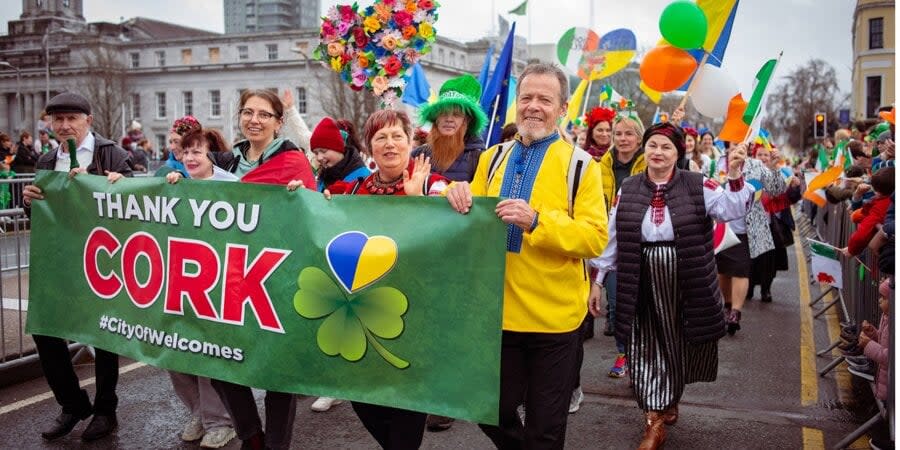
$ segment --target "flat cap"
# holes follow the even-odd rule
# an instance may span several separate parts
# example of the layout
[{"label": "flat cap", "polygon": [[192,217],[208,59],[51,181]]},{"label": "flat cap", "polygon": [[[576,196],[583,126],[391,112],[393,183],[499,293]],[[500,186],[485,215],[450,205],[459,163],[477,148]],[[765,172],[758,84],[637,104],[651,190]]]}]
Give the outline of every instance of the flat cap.
[{"label": "flat cap", "polygon": [[84,97],[78,94],[70,92],[66,92],[57,95],[50,99],[45,108],[46,112],[50,114],[70,112],[78,112],[90,115],[91,113],[91,107],[89,101]]}]

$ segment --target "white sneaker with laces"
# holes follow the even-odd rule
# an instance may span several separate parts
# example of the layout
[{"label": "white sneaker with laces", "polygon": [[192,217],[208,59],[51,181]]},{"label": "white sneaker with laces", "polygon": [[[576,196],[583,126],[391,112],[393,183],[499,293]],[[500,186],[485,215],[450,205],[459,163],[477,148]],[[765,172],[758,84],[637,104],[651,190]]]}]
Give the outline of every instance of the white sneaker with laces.
[{"label": "white sneaker with laces", "polygon": [[232,427],[222,427],[211,430],[204,435],[200,445],[201,448],[220,448],[224,446],[234,438],[236,437],[236,433]]},{"label": "white sneaker with laces", "polygon": [[188,442],[193,441],[200,439],[204,436],[204,429],[201,420],[199,416],[192,416],[189,422],[185,426],[181,434],[181,439]]},{"label": "white sneaker with laces", "polygon": [[329,397],[319,397],[310,407],[312,411],[319,412],[323,412],[328,411],[332,407],[339,404],[343,403],[343,400],[338,399]]},{"label": "white sneaker with laces", "polygon": [[581,387],[579,385],[572,393],[572,394],[568,411],[571,414],[577,412],[580,408],[580,406],[584,399],[584,395]]}]

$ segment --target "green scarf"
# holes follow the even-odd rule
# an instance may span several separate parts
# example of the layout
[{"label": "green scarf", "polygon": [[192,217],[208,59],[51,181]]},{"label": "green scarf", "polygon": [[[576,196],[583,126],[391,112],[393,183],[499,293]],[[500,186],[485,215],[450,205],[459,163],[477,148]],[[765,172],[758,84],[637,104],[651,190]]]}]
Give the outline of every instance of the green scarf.
[{"label": "green scarf", "polygon": [[239,164],[234,174],[240,178],[241,178],[247,173],[258,167],[261,161],[265,161],[276,151],[280,148],[285,140],[284,138],[275,138],[265,149],[259,160],[250,162],[246,158],[238,146],[233,148],[233,154],[238,158]]}]

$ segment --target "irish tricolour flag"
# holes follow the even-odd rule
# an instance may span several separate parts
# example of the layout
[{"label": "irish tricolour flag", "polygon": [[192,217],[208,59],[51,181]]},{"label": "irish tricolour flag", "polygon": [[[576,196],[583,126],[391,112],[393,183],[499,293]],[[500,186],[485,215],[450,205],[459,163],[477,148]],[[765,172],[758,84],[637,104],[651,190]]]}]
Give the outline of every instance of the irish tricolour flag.
[{"label": "irish tricolour flag", "polygon": [[821,283],[829,284],[835,288],[842,289],[842,268],[840,260],[838,250],[832,246],[815,240],[809,239],[809,243],[811,252],[811,264],[812,274],[815,280]]}]

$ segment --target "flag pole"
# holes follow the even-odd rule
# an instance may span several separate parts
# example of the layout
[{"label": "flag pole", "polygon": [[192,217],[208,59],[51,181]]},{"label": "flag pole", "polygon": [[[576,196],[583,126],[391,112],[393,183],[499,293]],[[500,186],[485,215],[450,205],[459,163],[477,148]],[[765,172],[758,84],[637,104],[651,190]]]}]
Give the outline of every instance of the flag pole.
[{"label": "flag pole", "polygon": [[499,100],[501,95],[498,93],[494,100],[492,110],[491,118],[488,132],[486,141],[485,145],[489,148],[491,144],[490,142],[494,126],[498,112],[498,108]]},{"label": "flag pole", "polygon": [[707,59],[708,61],[709,53],[705,52],[699,64],[699,67],[692,80],[685,95],[683,97],[676,109],[681,108],[685,106],[688,99],[693,92],[697,84],[702,77]]},{"label": "flag pole", "polygon": [[587,106],[590,98],[590,94],[592,86],[593,80],[589,74],[589,82],[586,90],[584,96],[581,114],[581,116],[584,116],[586,112]]}]

